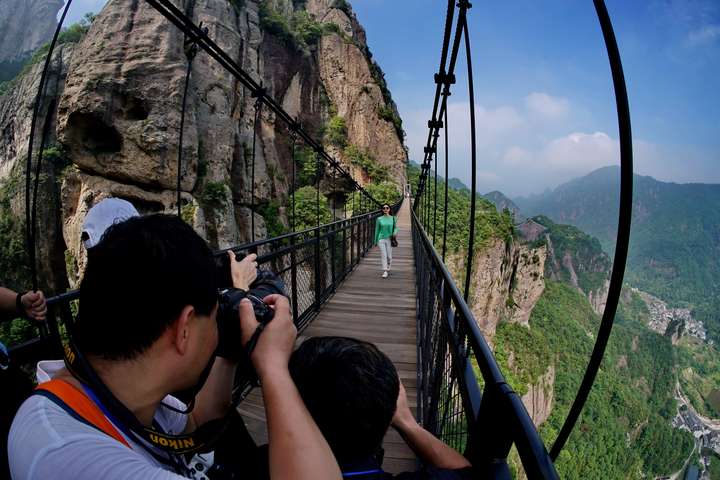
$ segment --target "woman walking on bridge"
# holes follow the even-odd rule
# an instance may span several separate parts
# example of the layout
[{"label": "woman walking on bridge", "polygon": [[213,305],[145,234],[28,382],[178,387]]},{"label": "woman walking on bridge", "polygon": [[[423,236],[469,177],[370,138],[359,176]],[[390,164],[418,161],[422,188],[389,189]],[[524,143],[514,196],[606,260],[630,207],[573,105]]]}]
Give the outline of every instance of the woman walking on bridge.
[{"label": "woman walking on bridge", "polygon": [[384,204],[382,208],[384,214],[378,218],[376,222],[375,237],[375,242],[379,246],[381,253],[383,274],[381,278],[387,278],[392,262],[392,247],[397,245],[395,238],[398,231],[396,217],[392,216],[389,204]]}]

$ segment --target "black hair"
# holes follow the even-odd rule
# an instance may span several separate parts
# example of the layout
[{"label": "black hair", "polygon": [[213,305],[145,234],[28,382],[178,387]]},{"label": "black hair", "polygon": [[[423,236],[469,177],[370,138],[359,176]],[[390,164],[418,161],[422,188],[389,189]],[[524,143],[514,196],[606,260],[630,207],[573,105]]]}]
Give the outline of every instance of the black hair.
[{"label": "black hair", "polygon": [[142,217],[134,217],[109,227],[98,244],[88,251],[88,262],[80,290],[79,315],[73,333],[74,341],[81,352],[100,356],[109,360],[131,359],[142,353],[156,341],[187,305],[192,305],[200,315],[209,315],[217,303],[217,293],[215,267],[211,250],[206,243],[191,227],[175,216],[156,214]]},{"label": "black hair", "polygon": [[391,360],[371,343],[344,337],[315,337],[307,340],[292,354],[289,365],[290,373],[306,406],[329,444],[340,464],[363,460],[378,452],[395,412],[399,388],[398,374]]}]

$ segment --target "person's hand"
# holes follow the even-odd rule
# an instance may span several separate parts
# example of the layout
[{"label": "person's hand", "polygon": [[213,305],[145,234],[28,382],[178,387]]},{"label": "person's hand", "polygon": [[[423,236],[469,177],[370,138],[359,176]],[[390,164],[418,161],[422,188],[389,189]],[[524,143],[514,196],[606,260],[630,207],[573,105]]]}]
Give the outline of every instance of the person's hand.
[{"label": "person's hand", "polygon": [[391,423],[393,427],[399,430],[405,430],[417,424],[416,420],[411,411],[409,405],[406,392],[401,381],[400,385],[398,397],[396,405],[396,410]]},{"label": "person's hand", "polygon": [[23,313],[29,318],[39,321],[44,321],[47,313],[47,306],[43,291],[30,291],[21,296],[21,301],[24,311]]},{"label": "person's hand", "polygon": [[229,249],[228,253],[230,260],[230,265],[233,287],[247,291],[249,290],[249,287],[257,277],[257,254],[248,254],[242,261],[238,262],[233,251]]},{"label": "person's hand", "polygon": [[[297,334],[297,330],[293,322],[288,299],[282,295],[275,294],[264,297],[263,302],[274,310],[274,317],[265,327],[259,338],[251,355],[251,359],[260,380],[278,370],[287,370],[289,359],[292,353]],[[243,299],[240,304],[241,339],[243,345],[247,344],[259,324],[255,317],[252,304],[248,299]]]}]

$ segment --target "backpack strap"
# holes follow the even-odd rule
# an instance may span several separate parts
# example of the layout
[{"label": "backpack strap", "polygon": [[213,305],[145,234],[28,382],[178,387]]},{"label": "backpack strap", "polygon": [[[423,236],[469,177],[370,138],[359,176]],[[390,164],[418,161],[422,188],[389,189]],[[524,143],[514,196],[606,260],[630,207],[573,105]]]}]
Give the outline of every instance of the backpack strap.
[{"label": "backpack strap", "polygon": [[43,396],[52,401],[62,408],[75,419],[93,427],[122,443],[127,447],[131,448],[125,439],[105,416],[99,407],[83,392],[68,382],[61,380],[51,380],[37,386],[33,394]]}]

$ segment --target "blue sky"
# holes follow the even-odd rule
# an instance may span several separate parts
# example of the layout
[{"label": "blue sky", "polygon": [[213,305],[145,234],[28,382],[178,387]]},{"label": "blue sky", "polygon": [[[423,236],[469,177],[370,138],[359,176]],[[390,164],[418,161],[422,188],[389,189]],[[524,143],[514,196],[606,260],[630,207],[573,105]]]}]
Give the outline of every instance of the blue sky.
[{"label": "blue sky", "polygon": [[[611,78],[600,31],[591,0],[551,0],[475,1],[469,15],[478,120],[478,189],[483,192],[498,189],[512,196],[538,192],[602,166],[618,163],[617,126]],[[616,31],[627,78],[633,126],[636,171],[666,181],[720,183],[720,3],[716,0],[606,0]],[[383,70],[406,127],[411,158],[421,160],[434,89],[432,77],[438,66],[446,2],[439,0],[352,0],[353,8],[366,30],[370,48]],[[466,63],[458,63],[458,83],[450,100],[450,175],[468,182],[470,174]],[[88,11],[99,11],[104,0],[74,0],[70,22]]]}]

